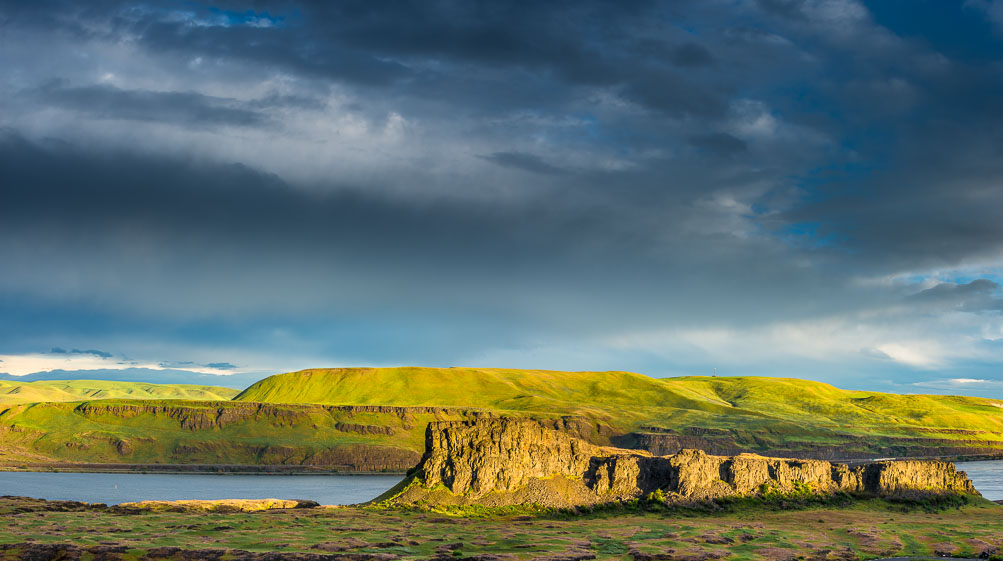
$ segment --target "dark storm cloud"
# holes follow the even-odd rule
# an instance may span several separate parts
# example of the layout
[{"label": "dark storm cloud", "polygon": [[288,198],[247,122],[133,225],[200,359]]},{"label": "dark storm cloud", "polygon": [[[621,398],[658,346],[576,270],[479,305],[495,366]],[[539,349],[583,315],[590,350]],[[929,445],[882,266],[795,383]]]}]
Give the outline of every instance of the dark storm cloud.
[{"label": "dark storm cloud", "polygon": [[692,145],[710,152],[724,156],[730,156],[747,150],[747,144],[742,140],[732,135],[725,133],[712,133],[714,134],[698,135],[691,136],[689,141]]},{"label": "dark storm cloud", "polygon": [[676,66],[696,68],[711,65],[715,62],[715,58],[705,46],[692,42],[685,42],[677,45],[673,45],[666,42],[654,39],[646,39],[638,42],[636,52],[646,57],[654,57],[658,59],[669,61]]},{"label": "dark storm cloud", "polygon": [[[815,283],[813,278],[788,279],[793,270],[783,264],[758,263],[752,248],[770,246],[761,241],[722,238],[709,247],[673,226],[693,211],[684,207],[673,212],[659,207],[667,193],[655,198],[644,184],[628,192],[638,173],[604,174],[603,179],[624,184],[616,204],[591,184],[598,179],[586,175],[564,188],[519,202],[407,199],[346,187],[332,192],[295,188],[276,177],[239,165],[207,164],[119,152],[101,154],[59,143],[46,148],[8,134],[0,149],[7,157],[0,161],[0,172],[14,188],[0,192],[0,230],[10,241],[16,235],[35,247],[38,258],[18,257],[34,263],[4,281],[9,287],[54,296],[65,286],[61,275],[46,277],[45,270],[82,267],[98,279],[112,271],[112,285],[123,282],[118,271],[128,271],[128,284],[103,296],[111,306],[158,314],[219,314],[239,304],[255,313],[326,311],[376,305],[380,308],[454,314],[485,308],[503,316],[532,315],[545,322],[574,323],[578,298],[592,303],[580,313],[612,314],[607,320],[640,325],[663,316],[664,309],[701,308],[705,317],[745,317],[758,304],[741,297],[740,288],[744,283],[778,287],[769,298],[785,308],[778,282]],[[718,287],[703,286],[699,263],[721,270]],[[151,268],[136,269],[126,265],[139,254]],[[660,287],[671,277],[679,290],[665,292]],[[704,293],[700,298],[680,298],[689,288]],[[0,254],[16,253],[17,247],[0,243]],[[804,313],[803,304],[793,304],[788,312]],[[734,297],[711,296],[724,287]],[[740,267],[742,277],[725,272]],[[689,197],[684,190],[671,196]]]},{"label": "dark storm cloud", "polygon": [[[792,221],[811,220],[824,225],[822,235],[836,234],[845,237],[845,244],[858,249],[857,267],[900,270],[953,267],[969,262],[992,261],[1000,256],[1003,224],[998,215],[1003,205],[1003,190],[999,189],[1003,168],[999,157],[1003,143],[997,128],[1003,121],[989,113],[974,115],[959,106],[948,119],[932,126],[905,122],[900,125],[897,153],[889,154],[877,170],[857,170],[820,186],[816,194],[819,200],[803,207],[791,215]],[[983,92],[973,91],[971,97],[982,97]],[[962,99],[961,104],[975,100]]]},{"label": "dark storm cloud", "polygon": [[[37,89],[29,91],[25,95],[54,107],[78,111],[97,118],[148,121],[158,121],[194,127],[212,127],[221,125],[244,126],[259,126],[265,124],[268,120],[265,114],[242,107],[242,103],[235,100],[208,96],[192,92],[162,92],[138,90],[125,90],[106,85],[70,87],[62,81],[53,81]],[[289,101],[284,99],[260,100],[257,105]]]},{"label": "dark storm cloud", "polygon": [[[295,189],[273,175],[261,173],[243,165],[198,164],[167,158],[138,156],[125,153],[96,155],[84,148],[35,145],[18,136],[5,136],[0,149],[6,156],[0,164],[0,172],[12,188],[0,192],[2,228],[12,232],[22,228],[47,228],[72,246],[75,232],[90,232],[88,237],[121,250],[133,240],[121,235],[136,226],[178,248],[204,240],[227,247],[236,246],[269,251],[290,247],[308,256],[373,261],[373,266],[409,263],[431,269],[454,261],[491,268],[504,268],[514,261],[532,262],[557,256],[580,223],[590,221],[595,229],[589,236],[611,235],[596,208],[551,210],[443,200],[434,202],[400,200],[351,188],[330,192]],[[510,156],[501,160],[538,172],[542,162]]]},{"label": "dark storm cloud", "polygon": [[[136,156],[127,153],[96,155],[80,147],[63,151],[58,143],[53,149],[36,145],[10,134],[2,139],[0,171],[11,188],[0,192],[0,215],[8,226],[36,224],[56,227],[65,232],[95,228],[94,233],[115,235],[115,230],[142,224],[143,230],[177,237],[178,243],[200,237],[225,243],[294,245],[308,249],[327,248],[330,252],[347,251],[366,253],[372,249],[407,254],[417,245],[443,249],[470,244],[473,238],[455,235],[459,230],[481,231],[473,226],[486,218],[470,208],[447,203],[435,206],[410,205],[352,189],[328,194],[294,189],[275,176],[259,172],[241,164],[223,165],[190,163],[168,158]],[[408,232],[422,232],[422,236],[408,238]],[[411,246],[396,245],[406,240]]]},{"label": "dark storm cloud", "polygon": [[709,65],[714,62],[714,57],[706,47],[695,43],[685,43],[672,48],[669,58],[675,65],[686,67],[697,67]]},{"label": "dark storm cloud", "polygon": [[[6,72],[0,84],[0,258],[17,265],[0,278],[0,310],[10,319],[0,333],[27,346],[56,322],[78,333],[141,331],[149,338],[288,352],[288,337],[337,356],[386,357],[390,346],[426,362],[493,349],[535,345],[527,341],[616,339],[618,345],[718,357],[737,346],[731,331],[796,333],[838,325],[810,340],[757,347],[802,349],[837,339],[840,350],[884,365],[925,359],[906,343],[956,336],[961,343],[993,335],[999,289],[991,273],[1003,255],[1001,75],[994,58],[1001,40],[984,24],[927,38],[914,30],[930,6],[918,5],[908,33],[895,27],[896,20],[853,0],[759,0],[739,3],[696,2],[264,2],[244,3],[18,2],[1,4]],[[194,364],[249,364],[244,358],[212,350]],[[937,328],[937,318],[959,311],[970,324]],[[971,49],[938,49],[960,43],[981,45],[980,56],[964,57]],[[998,351],[992,345],[964,351],[983,358]],[[921,291],[933,278],[962,279]],[[101,340],[73,344],[110,348]],[[158,318],[145,332],[141,318]]]},{"label": "dark storm cloud", "polygon": [[[133,9],[128,2],[112,2],[81,8],[70,2],[45,2],[10,8],[12,24],[72,30],[91,36],[102,33],[112,40],[127,36],[153,53],[243,62],[316,78],[330,79],[358,86],[449,97],[469,89],[461,84],[488,80],[476,90],[483,104],[503,105],[523,99],[518,83],[489,78],[491,72],[529,72],[551,81],[549,96],[566,97],[559,88],[585,86],[615,87],[633,101],[669,115],[721,116],[726,92],[716,83],[712,88],[670,68],[707,66],[715,61],[708,48],[692,41],[665,39],[666,32],[673,33],[668,11],[657,3],[639,2],[626,6],[616,2],[606,2],[509,5],[477,2],[398,2],[389,7],[372,2],[279,3],[267,12],[281,17],[278,26],[260,27],[220,20],[217,12],[195,3],[175,10],[150,8]],[[635,37],[623,30],[641,24],[654,27],[648,36]],[[109,30],[94,31],[94,22],[113,22]],[[234,4],[235,12],[246,12],[246,5]],[[544,101],[535,95],[533,103]]]},{"label": "dark storm cloud", "polygon": [[515,152],[499,152],[487,156],[483,156],[484,159],[503,167],[518,169],[535,173],[546,174],[561,174],[566,172],[562,169],[547,163],[537,156],[531,154]]},{"label": "dark storm cloud", "polygon": [[1003,312],[1003,298],[998,297],[1000,286],[997,282],[985,278],[973,280],[967,283],[942,283],[911,296],[910,300],[914,302],[938,305],[951,309],[969,312]]},{"label": "dark storm cloud", "polygon": [[725,100],[714,92],[701,86],[691,83],[681,75],[667,70],[653,68],[648,71],[642,71],[625,84],[623,92],[626,97],[649,108],[676,117],[692,116],[707,119],[724,117],[727,107]]},{"label": "dark storm cloud", "polygon": [[757,5],[761,7],[766,12],[775,15],[794,20],[802,21],[807,19],[806,15],[802,9],[803,0],[756,0]]}]

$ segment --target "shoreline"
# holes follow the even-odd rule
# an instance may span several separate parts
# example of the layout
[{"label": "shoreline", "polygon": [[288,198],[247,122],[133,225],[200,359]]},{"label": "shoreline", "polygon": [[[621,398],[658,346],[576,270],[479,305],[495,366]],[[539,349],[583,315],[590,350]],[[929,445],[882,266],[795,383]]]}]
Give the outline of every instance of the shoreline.
[{"label": "shoreline", "polygon": [[[0,472],[64,473],[163,474],[181,475],[190,474],[213,475],[382,475],[403,477],[407,475],[407,471],[365,471],[355,470],[348,466],[259,465],[249,464],[156,464],[60,463],[30,464],[26,463],[18,465],[0,465]],[[852,466],[857,464],[888,460],[936,460],[956,463],[982,461],[1003,461],[1003,454],[993,455],[932,456],[913,456],[827,460]],[[758,453],[768,457],[781,457],[770,456],[766,453]]]},{"label": "shoreline", "polygon": [[25,464],[21,466],[0,466],[0,472],[43,473],[93,473],[126,474],[203,475],[261,475],[265,476],[278,475],[324,475],[365,476],[380,475],[404,477],[407,473],[403,471],[363,471],[327,466],[248,465],[244,464],[75,464]]}]

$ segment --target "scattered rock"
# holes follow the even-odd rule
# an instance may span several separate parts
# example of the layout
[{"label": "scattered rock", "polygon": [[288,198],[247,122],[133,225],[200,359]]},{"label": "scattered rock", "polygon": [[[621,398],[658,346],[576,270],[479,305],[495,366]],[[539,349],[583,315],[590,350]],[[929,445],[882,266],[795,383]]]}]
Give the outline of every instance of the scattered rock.
[{"label": "scattered rock", "polygon": [[706,535],[702,536],[703,542],[709,544],[717,544],[721,545],[726,544],[731,544],[735,542],[735,540],[729,537],[723,536]]},{"label": "scattered rock", "polygon": [[281,509],[315,508],[319,506],[317,502],[309,500],[253,499],[227,499],[223,500],[189,500],[167,501],[146,501],[122,503],[110,509],[114,512],[133,513],[139,511],[174,512],[205,512],[220,513],[253,512]]}]

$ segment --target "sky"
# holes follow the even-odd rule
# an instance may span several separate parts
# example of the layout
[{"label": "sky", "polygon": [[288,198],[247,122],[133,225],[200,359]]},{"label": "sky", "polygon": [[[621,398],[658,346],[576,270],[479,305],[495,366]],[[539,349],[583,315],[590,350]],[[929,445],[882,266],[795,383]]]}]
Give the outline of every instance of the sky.
[{"label": "sky", "polygon": [[1003,396],[1003,0],[719,0],[527,2],[429,1],[252,2],[0,1],[0,374],[135,376],[148,381],[217,380],[240,387],[265,375],[313,367],[420,365],[635,371],[652,376],[757,375],[815,379],[851,389]]}]

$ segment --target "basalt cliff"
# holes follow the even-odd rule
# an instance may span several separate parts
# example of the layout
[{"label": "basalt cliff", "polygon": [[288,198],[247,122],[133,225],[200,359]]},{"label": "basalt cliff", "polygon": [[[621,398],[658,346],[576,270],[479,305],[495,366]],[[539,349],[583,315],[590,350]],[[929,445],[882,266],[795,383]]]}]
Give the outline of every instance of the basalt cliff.
[{"label": "basalt cliff", "polygon": [[474,420],[434,422],[427,427],[425,454],[406,480],[378,500],[397,505],[434,504],[499,506],[525,504],[561,507],[614,503],[656,494],[670,502],[805,491],[886,497],[908,494],[978,494],[965,473],[957,471],[952,463],[935,461],[880,461],[854,466],[820,460],[797,460],[765,457],[757,455],[716,456],[697,450],[684,450],[673,455],[654,456],[642,451],[599,446],[532,420],[505,418],[487,418]]}]

